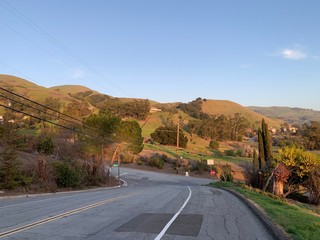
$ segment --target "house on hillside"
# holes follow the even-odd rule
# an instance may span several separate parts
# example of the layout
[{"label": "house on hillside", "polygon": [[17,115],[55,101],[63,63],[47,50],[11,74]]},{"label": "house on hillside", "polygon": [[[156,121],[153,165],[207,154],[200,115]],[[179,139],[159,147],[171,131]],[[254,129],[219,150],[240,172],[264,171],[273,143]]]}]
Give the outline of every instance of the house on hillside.
[{"label": "house on hillside", "polygon": [[269,130],[273,135],[276,134],[277,130],[276,128],[272,127],[270,128],[269,129]]},{"label": "house on hillside", "polygon": [[291,126],[289,126],[289,131],[292,133],[297,133],[298,129],[298,128]]},{"label": "house on hillside", "polygon": [[161,112],[161,109],[155,107],[151,107],[149,112],[152,113]]}]

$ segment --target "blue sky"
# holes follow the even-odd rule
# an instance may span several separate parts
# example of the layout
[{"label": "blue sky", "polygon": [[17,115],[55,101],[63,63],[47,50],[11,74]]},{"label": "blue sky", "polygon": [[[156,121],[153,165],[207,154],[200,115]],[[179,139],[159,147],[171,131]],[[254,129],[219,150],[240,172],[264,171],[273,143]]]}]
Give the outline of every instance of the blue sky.
[{"label": "blue sky", "polygon": [[231,100],[245,106],[283,106],[309,108],[320,110],[320,30],[320,1],[266,1],[170,0],[153,1],[131,0],[56,0],[52,1],[34,0],[0,0],[0,73],[20,76],[45,87],[69,84],[83,85],[111,96],[145,98],[161,102],[188,102],[198,97],[213,99]]}]

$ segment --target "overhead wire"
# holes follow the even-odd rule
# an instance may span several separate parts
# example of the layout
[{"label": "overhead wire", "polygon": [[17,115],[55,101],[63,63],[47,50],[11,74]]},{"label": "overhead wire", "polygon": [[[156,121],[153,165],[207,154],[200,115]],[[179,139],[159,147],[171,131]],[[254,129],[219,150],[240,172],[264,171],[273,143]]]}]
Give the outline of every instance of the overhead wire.
[{"label": "overhead wire", "polygon": [[0,93],[0,97],[4,98],[11,101],[19,104],[28,108],[30,108],[39,112],[41,112],[52,117],[58,118],[60,121],[60,119],[67,122],[77,125],[81,127],[82,125],[79,124],[66,119],[60,117],[56,115],[50,113],[44,110],[39,109],[27,104],[21,102],[12,98],[5,96],[1,94]]},{"label": "overhead wire", "polygon": [[62,125],[58,123],[56,123],[52,121],[48,120],[44,118],[38,117],[33,115],[17,109],[13,108],[9,106],[3,105],[5,104],[0,103],[0,106],[4,107],[4,108],[12,110],[12,111],[27,115],[28,116],[42,121],[47,122],[54,125],[61,127],[65,129],[72,130],[70,131],[76,132],[82,134],[89,135],[87,134],[82,132],[74,128],[70,128],[66,126]]},{"label": "overhead wire", "polygon": [[[54,112],[58,113],[58,116],[55,115],[47,112],[41,109],[31,106],[30,105],[9,97],[4,95],[0,94],[0,97],[6,98],[6,99],[17,103],[22,105],[23,106],[28,107],[38,112],[41,112],[53,117],[56,117],[59,121],[60,119],[73,124],[85,130],[86,130],[86,132],[57,123],[42,117],[36,116],[25,111],[19,110],[14,108],[10,106],[7,106],[1,103],[0,102],[0,106],[25,115],[54,125],[83,135],[89,136],[100,141],[105,140],[109,141],[113,139],[102,136],[99,137],[88,132],[95,132],[99,129],[93,127],[83,126],[83,121],[58,111],[52,108],[36,102],[32,100],[13,92],[2,87],[0,87],[0,90],[3,90],[12,95],[17,96],[25,100],[33,103],[44,108],[44,109],[48,109]],[[78,123],[73,122],[67,119],[61,117],[60,115],[66,116],[70,118],[78,121],[82,123],[82,126]],[[133,141],[133,142],[137,143],[141,143],[138,141]],[[126,143],[121,143],[124,144]]]},{"label": "overhead wire", "polygon": [[[0,0],[0,5],[1,5],[8,10],[26,24],[33,29],[43,36],[52,43],[70,56],[83,66],[90,70],[92,72],[102,80],[103,79],[109,79],[101,73],[95,68],[90,65],[84,60],[77,55],[51,35],[28,18],[16,9],[7,2],[3,0],[1,2]],[[112,81],[108,80],[108,82],[120,90],[127,95],[129,95],[124,90],[114,83]],[[45,52],[49,52],[47,51],[45,50]],[[41,49],[43,50],[42,46]],[[60,61],[63,62],[64,64],[64,61]],[[70,66],[69,64],[66,65]],[[50,55],[52,55],[51,52]],[[18,34],[21,35],[23,34]]]},{"label": "overhead wire", "polygon": [[23,96],[6,89],[2,87],[0,87],[0,89],[11,94],[12,94],[25,100],[40,106],[50,110],[59,114],[65,116],[82,123],[82,122],[83,121],[78,119],[61,112],[58,111],[50,107],[49,107],[37,102]]}]

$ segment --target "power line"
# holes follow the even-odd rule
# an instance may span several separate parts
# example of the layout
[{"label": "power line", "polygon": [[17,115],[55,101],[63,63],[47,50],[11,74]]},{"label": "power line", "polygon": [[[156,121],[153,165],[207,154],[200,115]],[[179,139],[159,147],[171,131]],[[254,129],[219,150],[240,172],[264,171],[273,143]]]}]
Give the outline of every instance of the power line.
[{"label": "power line", "polygon": [[15,102],[21,105],[43,113],[46,115],[48,115],[54,117],[59,117],[57,118],[73,124],[77,125],[81,127],[81,125],[66,119],[60,117],[53,114],[49,113],[44,110],[39,109],[29,105],[16,100],[6,96],[0,94],[0,97],[5,98],[13,102]]},{"label": "power line", "polygon": [[[6,99],[17,103],[22,105],[23,106],[30,108],[38,112],[41,112],[46,114],[68,122],[84,128],[88,130],[89,131],[99,131],[99,129],[86,126],[83,126],[83,124],[82,120],[73,117],[56,110],[52,108],[39,103],[32,100],[0,86],[0,90],[2,90],[8,93],[27,101],[42,107],[42,108],[51,110],[52,111],[58,114],[58,116],[55,115],[51,113],[49,113],[42,109],[37,108],[25,103],[7,96],[0,94],[0,97],[6,98]],[[91,134],[85,133],[82,131],[76,130],[75,128],[71,128],[55,122],[46,119],[42,117],[39,117],[21,110],[16,109],[14,108],[0,103],[0,107],[1,106],[5,108],[28,116],[57,126],[70,130],[74,132],[92,137],[96,139],[102,140],[106,140],[110,141],[111,139],[112,138],[100,137],[100,138]],[[81,123],[81,125],[78,123],[73,122],[67,119],[61,117],[60,115],[62,115],[75,120]],[[135,141],[133,142],[137,143],[141,142]]]},{"label": "power line", "polygon": [[[95,68],[90,65],[84,60],[77,55],[51,35],[28,18],[8,3],[7,2],[3,0],[2,3],[0,0],[0,4],[4,7],[26,24],[43,36],[53,44],[61,49],[74,59],[79,63],[88,69],[96,75],[102,80],[102,79],[106,79],[108,78],[101,73]],[[127,95],[128,95],[124,90],[114,83],[110,81],[108,82],[120,90]]]},{"label": "power line", "polygon": [[54,125],[58,126],[62,128],[70,130],[74,132],[81,133],[79,134],[84,134],[89,136],[91,136],[87,134],[73,128],[70,128],[57,123],[51,121],[43,118],[39,117],[33,115],[20,110],[15,109],[13,108],[0,103],[0,106],[5,107],[3,108],[9,109],[16,112],[23,114],[36,119],[47,122]]},{"label": "power line", "polygon": [[[82,125],[82,120],[80,120],[71,116],[68,115],[60,112],[52,108],[39,103],[34,101],[30,99],[13,92],[2,87],[0,87],[0,89],[4,91],[14,95],[28,101],[33,103],[39,106],[43,107],[59,114],[75,120],[81,123]],[[3,80],[2,78],[1,80]]]}]

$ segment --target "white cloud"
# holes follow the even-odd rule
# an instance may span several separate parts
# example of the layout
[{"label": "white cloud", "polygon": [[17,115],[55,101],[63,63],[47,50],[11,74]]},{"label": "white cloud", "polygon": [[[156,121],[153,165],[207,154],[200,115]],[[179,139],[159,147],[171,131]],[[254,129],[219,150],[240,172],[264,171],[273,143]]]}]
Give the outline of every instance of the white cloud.
[{"label": "white cloud", "polygon": [[300,45],[297,45],[291,48],[285,48],[280,50],[276,52],[271,54],[267,54],[267,56],[276,57],[281,57],[286,59],[295,60],[300,60],[304,59],[308,57],[306,53],[305,53]]},{"label": "white cloud", "polygon": [[84,77],[85,73],[83,70],[79,69],[73,69],[73,71],[71,77],[74,79],[79,79]]},{"label": "white cloud", "polygon": [[298,60],[306,58],[308,56],[299,48],[295,48],[291,49],[287,48],[285,49],[283,49],[280,54],[283,58],[295,60]]}]

